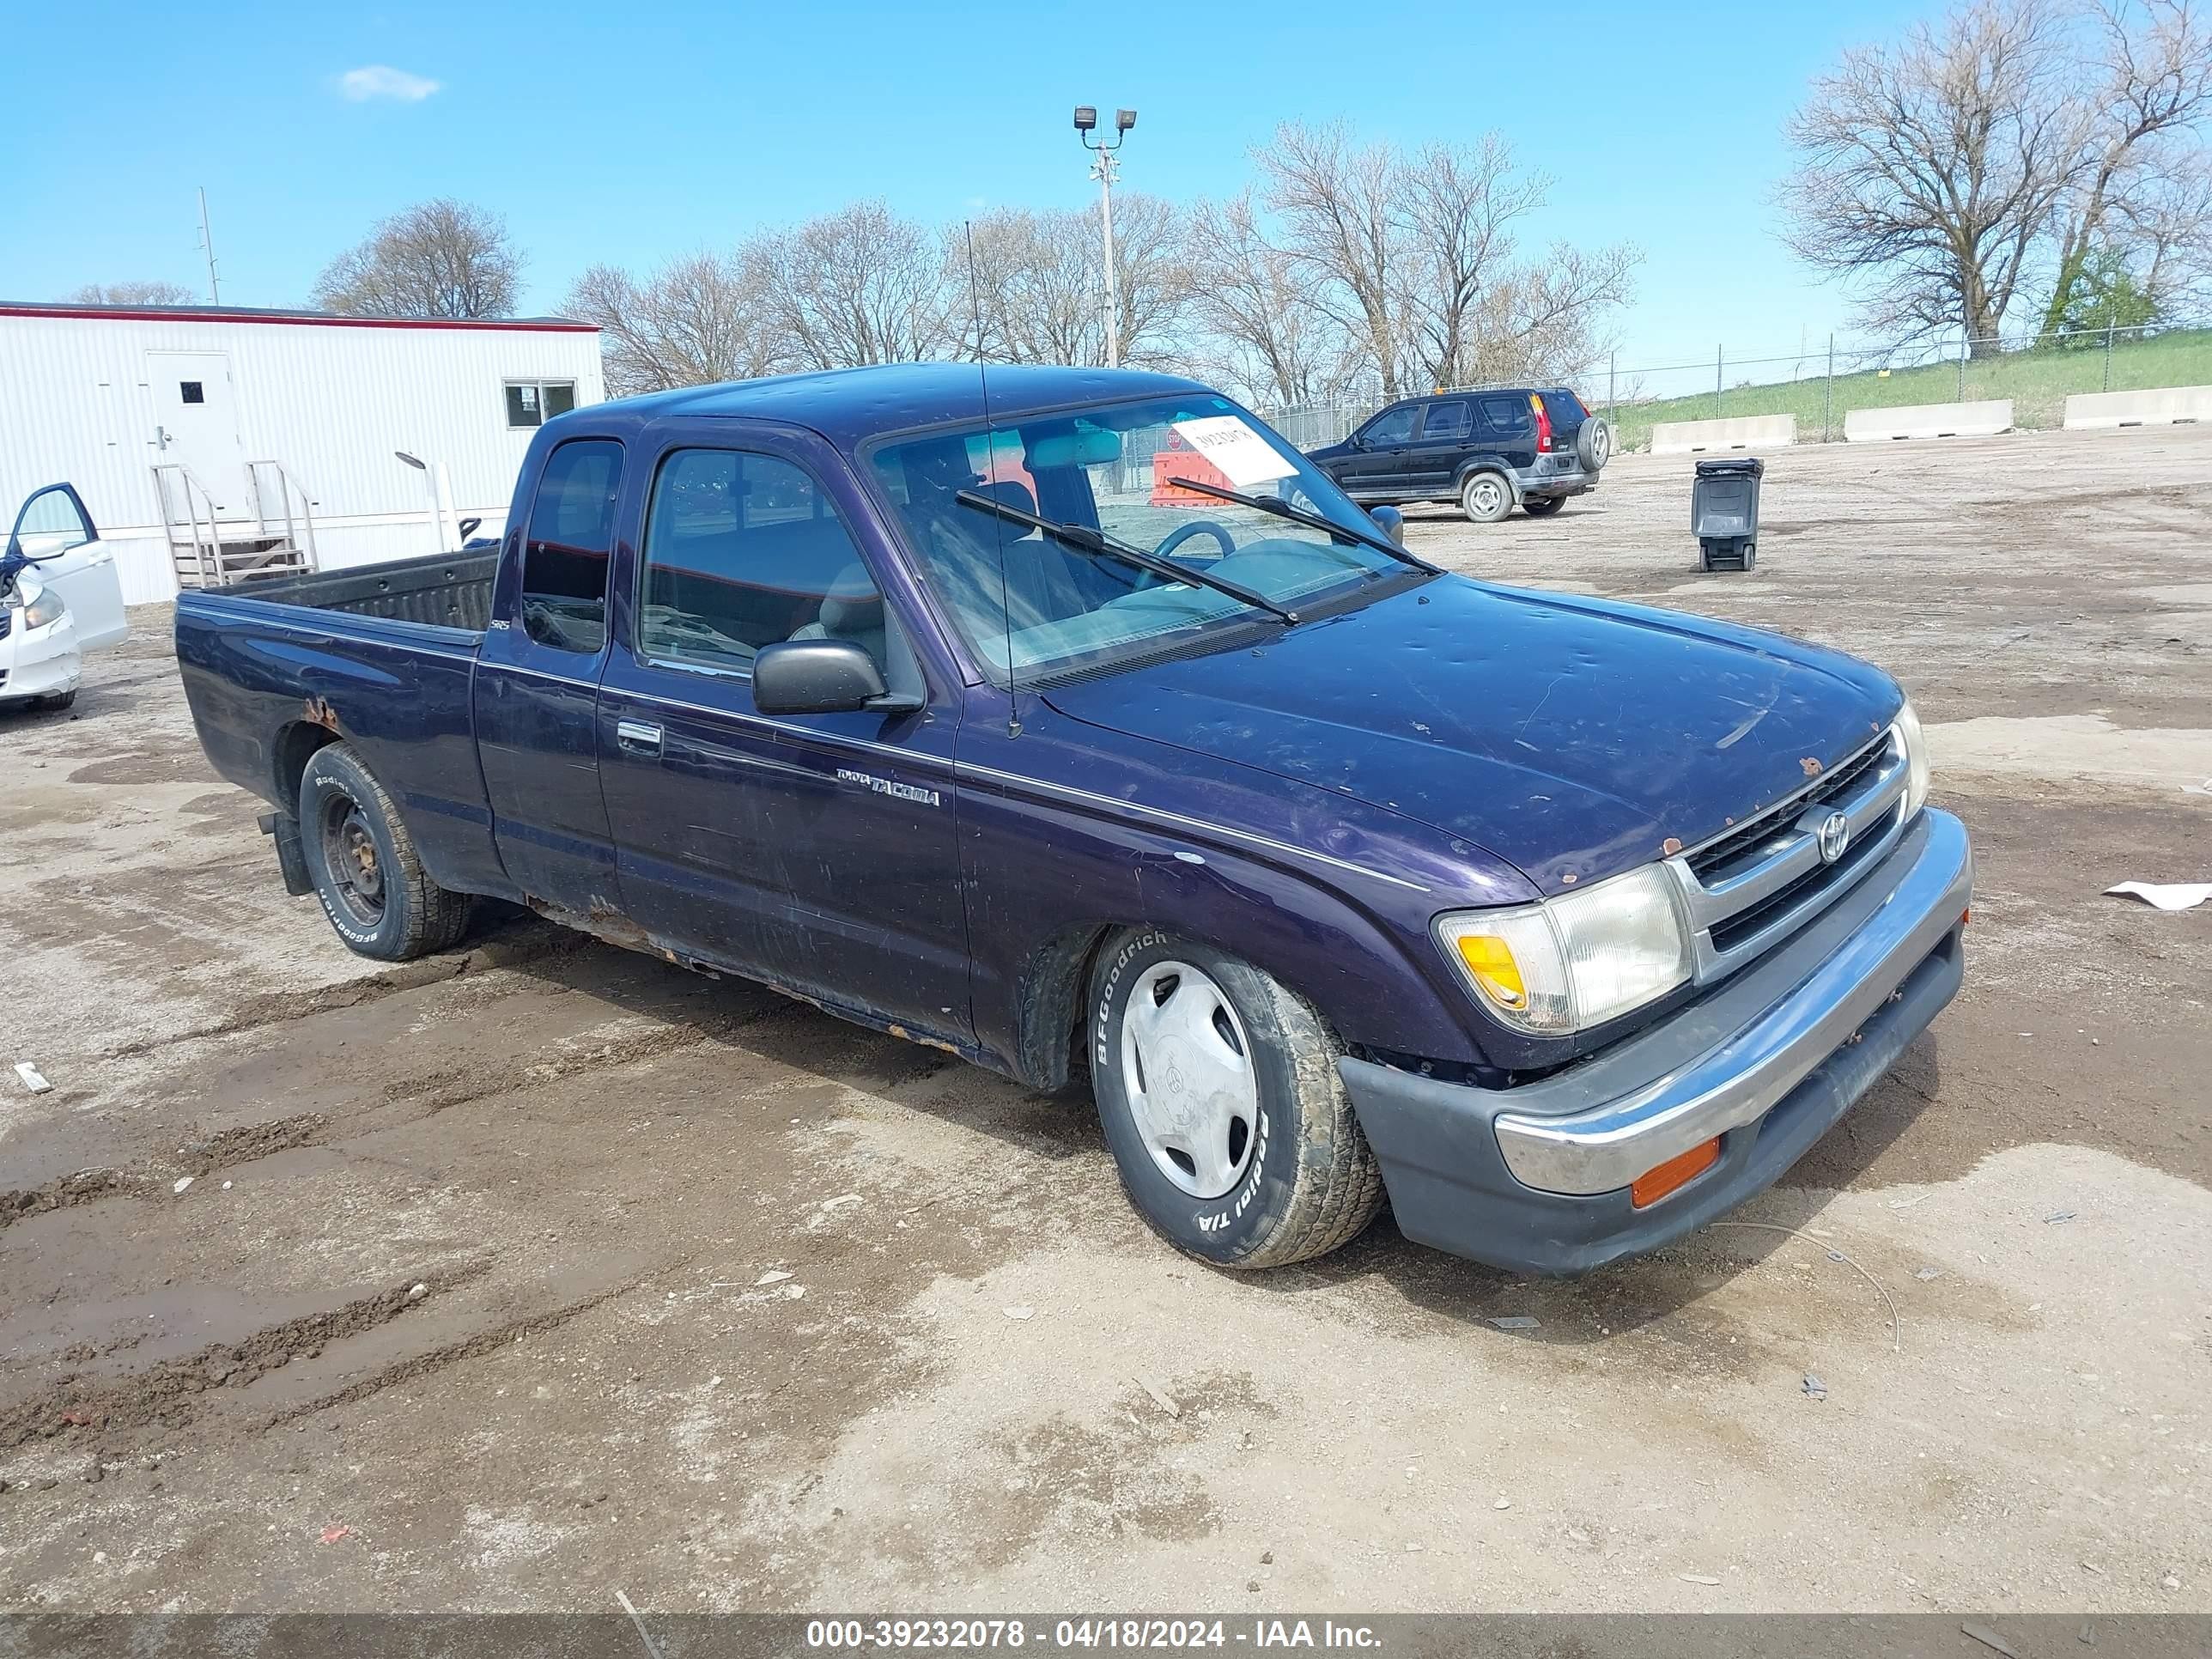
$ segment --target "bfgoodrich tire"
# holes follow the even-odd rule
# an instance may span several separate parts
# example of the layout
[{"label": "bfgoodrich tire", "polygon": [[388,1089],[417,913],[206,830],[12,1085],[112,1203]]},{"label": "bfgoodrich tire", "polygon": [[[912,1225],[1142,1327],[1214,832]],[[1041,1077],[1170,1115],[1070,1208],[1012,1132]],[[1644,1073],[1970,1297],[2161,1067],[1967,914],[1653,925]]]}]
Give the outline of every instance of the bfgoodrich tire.
[{"label": "bfgoodrich tire", "polygon": [[406,961],[449,947],[461,937],[470,920],[471,898],[440,887],[426,874],[405,826],[386,791],[349,746],[342,743],[319,748],[310,758],[301,778],[299,816],[306,862],[325,914],[343,943],[362,956],[386,961]]},{"label": "bfgoodrich tire", "polygon": [[1322,1255],[1352,1240],[1372,1220],[1384,1198],[1380,1173],[1335,1067],[1340,1048],[1314,1007],[1271,976],[1224,952],[1150,929],[1119,934],[1102,954],[1091,985],[1089,1064],[1103,1131],[1132,1206],[1162,1237],[1188,1254],[1224,1267],[1273,1267]]},{"label": "bfgoodrich tire", "polygon": [[1474,523],[1497,523],[1508,518],[1514,505],[1512,487],[1503,475],[1494,471],[1482,471],[1470,474],[1462,485],[1459,501],[1467,518]]}]

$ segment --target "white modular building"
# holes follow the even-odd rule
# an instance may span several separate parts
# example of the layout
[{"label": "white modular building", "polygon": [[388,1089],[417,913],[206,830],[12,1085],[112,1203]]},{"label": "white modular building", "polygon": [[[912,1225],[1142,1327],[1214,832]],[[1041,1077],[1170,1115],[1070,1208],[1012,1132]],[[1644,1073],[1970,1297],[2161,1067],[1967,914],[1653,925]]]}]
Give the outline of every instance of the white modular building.
[{"label": "white modular building", "polygon": [[340,567],[457,549],[465,520],[481,520],[474,535],[501,531],[520,464],[535,429],[551,416],[605,398],[598,329],[556,318],[477,321],[367,319],[221,307],[136,307],[0,303],[0,511],[9,513],[42,484],[72,483],[117,558],[127,603],[167,599],[182,586],[221,586],[259,570]]}]

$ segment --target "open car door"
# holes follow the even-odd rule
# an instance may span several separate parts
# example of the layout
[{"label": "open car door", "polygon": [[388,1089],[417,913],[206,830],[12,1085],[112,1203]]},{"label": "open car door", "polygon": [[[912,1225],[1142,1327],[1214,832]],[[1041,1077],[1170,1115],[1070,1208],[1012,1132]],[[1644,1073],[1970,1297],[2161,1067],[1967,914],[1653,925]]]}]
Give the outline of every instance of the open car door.
[{"label": "open car door", "polygon": [[78,648],[90,650],[117,644],[128,636],[129,629],[113,551],[100,540],[98,532],[74,486],[64,482],[37,489],[26,500],[15,522],[0,568],[29,567],[37,582],[58,592],[74,617]]}]

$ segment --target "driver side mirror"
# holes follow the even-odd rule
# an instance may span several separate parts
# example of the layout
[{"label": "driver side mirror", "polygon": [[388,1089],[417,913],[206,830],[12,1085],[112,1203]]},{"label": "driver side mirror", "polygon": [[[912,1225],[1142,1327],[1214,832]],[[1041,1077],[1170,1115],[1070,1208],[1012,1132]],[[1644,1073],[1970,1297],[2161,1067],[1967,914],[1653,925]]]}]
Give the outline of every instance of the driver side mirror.
[{"label": "driver side mirror", "polygon": [[769,644],[758,650],[752,665],[753,701],[757,712],[766,714],[809,714],[861,711],[888,695],[884,678],[873,659],[858,644],[837,639],[811,639]]},{"label": "driver side mirror", "polygon": [[1387,505],[1376,505],[1367,509],[1370,517],[1394,544],[1402,547],[1405,542],[1404,515],[1397,507]]}]

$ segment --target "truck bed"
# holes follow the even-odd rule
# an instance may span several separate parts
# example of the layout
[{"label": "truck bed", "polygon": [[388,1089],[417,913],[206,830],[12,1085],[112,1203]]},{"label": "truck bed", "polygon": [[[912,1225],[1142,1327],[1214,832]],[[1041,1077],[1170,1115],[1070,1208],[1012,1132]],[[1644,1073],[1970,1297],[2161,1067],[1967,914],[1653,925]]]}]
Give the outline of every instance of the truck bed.
[{"label": "truck bed", "polygon": [[230,591],[236,596],[264,602],[483,632],[489,625],[496,549],[480,552],[425,556],[256,582]]}]

